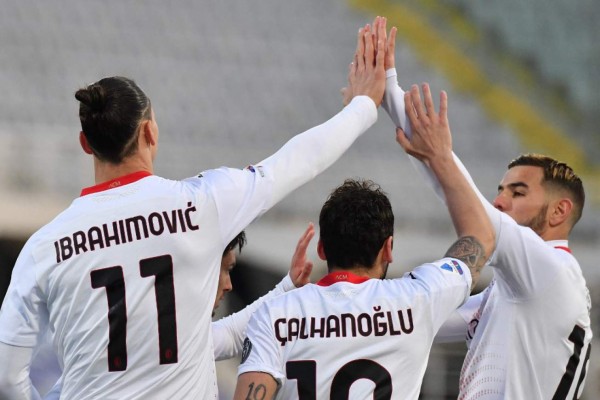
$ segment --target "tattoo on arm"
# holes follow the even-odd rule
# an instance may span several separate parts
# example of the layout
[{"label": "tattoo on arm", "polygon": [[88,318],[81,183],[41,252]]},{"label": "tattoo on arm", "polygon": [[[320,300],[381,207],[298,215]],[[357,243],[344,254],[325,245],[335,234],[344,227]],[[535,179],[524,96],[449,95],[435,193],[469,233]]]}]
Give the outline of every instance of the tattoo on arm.
[{"label": "tattoo on arm", "polygon": [[265,385],[263,384],[259,384],[255,386],[255,382],[251,382],[248,387],[249,389],[246,398],[246,400],[262,400],[266,399],[267,389]]},{"label": "tattoo on arm", "polygon": [[483,267],[486,260],[484,248],[476,238],[472,236],[466,236],[458,239],[448,250],[445,255],[445,257],[449,257],[456,258],[464,262],[469,268],[472,273],[476,272],[479,273]]}]

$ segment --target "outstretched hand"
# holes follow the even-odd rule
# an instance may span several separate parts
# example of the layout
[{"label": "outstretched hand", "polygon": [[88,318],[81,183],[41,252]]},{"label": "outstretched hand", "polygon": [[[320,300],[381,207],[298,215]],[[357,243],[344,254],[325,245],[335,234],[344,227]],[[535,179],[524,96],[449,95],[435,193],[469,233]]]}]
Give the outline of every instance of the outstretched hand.
[{"label": "outstretched hand", "polygon": [[310,276],[313,267],[313,263],[307,259],[306,252],[309,244],[315,234],[314,224],[310,222],[308,227],[299,240],[294,254],[292,258],[291,266],[289,274],[292,281],[297,288],[310,283]]},{"label": "outstretched hand", "polygon": [[353,60],[349,67],[348,80],[348,86],[342,89],[342,92],[344,105],[347,105],[355,96],[364,95],[370,96],[378,107],[381,104],[385,87],[385,48],[386,44],[385,35],[385,19],[377,16],[373,28],[368,24],[359,30],[357,41],[357,46]]},{"label": "outstretched hand", "polygon": [[436,113],[431,93],[428,83],[422,85],[424,100],[422,103],[417,84],[412,86],[410,91],[405,93],[405,101],[406,113],[409,119],[412,135],[410,141],[406,136],[404,132],[401,128],[397,128],[396,133],[396,137],[397,141],[407,153],[415,157],[428,165],[435,159],[442,159],[449,156],[452,157],[452,139],[447,116],[447,94],[443,90],[440,94],[440,100],[439,113]]}]

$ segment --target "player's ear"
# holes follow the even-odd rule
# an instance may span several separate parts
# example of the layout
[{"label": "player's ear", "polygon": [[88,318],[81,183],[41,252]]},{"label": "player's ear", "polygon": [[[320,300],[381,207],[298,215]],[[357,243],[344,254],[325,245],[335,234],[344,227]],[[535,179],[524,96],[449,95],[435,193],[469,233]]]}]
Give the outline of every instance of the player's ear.
[{"label": "player's ear", "polygon": [[559,225],[566,221],[570,217],[573,206],[573,203],[571,199],[565,197],[558,200],[554,205],[552,209],[548,218],[548,221],[551,227]]},{"label": "player's ear", "polygon": [[83,131],[80,131],[80,135],[79,138],[80,144],[83,150],[86,154],[93,154],[92,150]]},{"label": "player's ear", "polygon": [[389,263],[393,262],[393,256],[392,252],[393,248],[393,236],[389,236],[385,241],[382,248],[383,252],[383,260]]},{"label": "player's ear", "polygon": [[151,120],[145,120],[140,124],[142,124],[140,128],[140,134],[143,135],[144,144],[148,146],[155,145],[156,143],[156,139],[154,135],[154,132],[152,131]]},{"label": "player's ear", "polygon": [[320,238],[317,244],[317,251],[318,255],[321,260],[325,261],[327,260],[323,245],[321,240]]}]

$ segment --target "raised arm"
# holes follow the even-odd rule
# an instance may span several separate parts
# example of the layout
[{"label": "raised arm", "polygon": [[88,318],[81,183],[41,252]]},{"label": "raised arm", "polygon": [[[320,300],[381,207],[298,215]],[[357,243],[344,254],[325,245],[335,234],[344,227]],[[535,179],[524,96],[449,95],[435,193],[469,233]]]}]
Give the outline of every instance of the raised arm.
[{"label": "raised arm", "polygon": [[[357,50],[354,60],[351,64],[349,73],[351,102],[340,114],[323,124],[294,137],[272,156],[258,164],[269,166],[275,175],[275,184],[273,202],[277,202],[292,190],[309,180],[337,160],[352,143],[361,134],[375,122],[377,114],[373,104],[378,107],[381,103],[385,86],[385,74],[383,57],[385,53],[384,40],[375,42],[371,29],[363,28],[359,34]],[[365,119],[365,107],[368,114]]]},{"label": "raised arm", "polygon": [[455,161],[452,149],[452,140],[447,115],[447,96],[445,92],[440,93],[440,111],[436,112],[428,84],[422,84],[424,100],[422,102],[418,87],[414,85],[405,95],[406,112],[412,129],[412,137],[409,141],[402,129],[397,129],[397,140],[406,152],[428,166],[437,179],[444,194],[450,216],[459,239],[448,250],[445,256],[457,258],[465,262],[471,271],[474,287],[478,279],[481,270],[494,249],[495,233],[492,225],[480,200],[468,181],[463,175]]},{"label": "raised arm", "polygon": [[[370,29],[362,29],[359,38],[358,52],[351,66],[349,77],[352,83],[351,94],[352,101],[341,111],[326,122],[293,137],[276,153],[244,170],[221,169],[202,172],[204,182],[212,182],[211,187],[217,188],[212,192],[218,209],[223,242],[227,243],[258,216],[269,209],[291,192],[312,179],[336,161],[377,119],[377,106],[381,103],[385,85],[385,75],[383,57],[385,52],[383,40],[376,43]],[[200,179],[191,178],[192,184],[199,184]]]}]

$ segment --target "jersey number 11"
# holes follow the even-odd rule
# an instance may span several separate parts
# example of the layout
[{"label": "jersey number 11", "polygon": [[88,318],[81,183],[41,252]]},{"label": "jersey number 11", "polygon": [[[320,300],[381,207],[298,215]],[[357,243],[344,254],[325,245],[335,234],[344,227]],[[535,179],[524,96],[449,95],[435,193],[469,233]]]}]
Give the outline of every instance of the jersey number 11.
[{"label": "jersey number 11", "polygon": [[[164,255],[140,260],[139,265],[141,278],[155,277],[155,293],[158,318],[158,329],[160,364],[168,364],[177,363],[178,357],[174,286],[173,281],[173,263],[170,255]],[[111,372],[127,370],[127,358],[126,335],[127,315],[125,295],[125,284],[122,266],[114,266],[107,268],[90,271],[92,289],[105,288],[108,304],[109,337],[108,348],[108,370]]]}]

